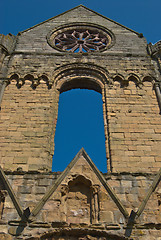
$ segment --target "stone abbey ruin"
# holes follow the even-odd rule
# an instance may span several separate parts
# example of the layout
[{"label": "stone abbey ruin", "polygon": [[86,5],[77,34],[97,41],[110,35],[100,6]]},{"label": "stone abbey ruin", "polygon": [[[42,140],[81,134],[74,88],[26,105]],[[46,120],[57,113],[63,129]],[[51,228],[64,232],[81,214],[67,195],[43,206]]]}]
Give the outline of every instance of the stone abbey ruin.
[{"label": "stone abbey ruin", "polygon": [[[15,240],[19,239],[32,240],[121,240],[125,239],[142,240],[161,240],[161,114],[161,40],[155,44],[147,43],[143,35],[136,32],[81,5],[15,35],[10,34],[6,35],[0,35],[0,99],[1,103],[0,120],[0,240]],[[86,151],[82,148],[68,166],[62,173],[51,171],[54,148],[54,138],[58,113],[59,94],[75,88],[90,89],[99,92],[102,96],[107,168],[107,173],[103,174],[99,171]]]}]

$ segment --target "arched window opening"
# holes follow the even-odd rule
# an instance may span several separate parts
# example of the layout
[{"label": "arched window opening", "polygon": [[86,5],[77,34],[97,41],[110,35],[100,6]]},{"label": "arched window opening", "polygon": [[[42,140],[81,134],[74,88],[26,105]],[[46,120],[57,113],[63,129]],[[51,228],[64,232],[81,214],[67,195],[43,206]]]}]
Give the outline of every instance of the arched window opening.
[{"label": "arched window opening", "polygon": [[82,89],[72,89],[74,90],[67,91],[60,94],[59,105],[58,118],[55,137],[55,150],[53,158],[53,164],[52,171],[63,171],[70,162],[76,155],[81,148],[83,147],[89,155],[100,171],[107,172],[106,160],[105,143],[104,128],[103,117],[102,98],[101,94],[97,92],[92,90]]},{"label": "arched window opening", "polygon": [[60,91],[63,92],[73,89],[83,89],[94,90],[99,93],[103,92],[102,91],[101,86],[100,88],[99,84],[94,81],[90,80],[92,79],[80,78],[82,79],[76,78],[78,79],[70,80],[69,82],[65,82],[61,87]]}]

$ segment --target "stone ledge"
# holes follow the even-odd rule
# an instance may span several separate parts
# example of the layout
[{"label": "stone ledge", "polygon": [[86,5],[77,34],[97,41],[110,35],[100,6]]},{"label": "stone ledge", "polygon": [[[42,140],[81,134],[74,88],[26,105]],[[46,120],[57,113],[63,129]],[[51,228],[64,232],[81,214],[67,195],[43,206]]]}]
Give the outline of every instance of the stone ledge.
[{"label": "stone ledge", "polygon": [[63,172],[53,172],[49,171],[51,172],[47,172],[33,171],[12,171],[4,170],[4,173],[7,175],[30,175],[28,174],[34,175],[38,174],[43,176],[46,175],[56,175],[57,176],[61,174]]},{"label": "stone ledge", "polygon": [[155,229],[160,230],[161,228],[161,223],[158,224],[154,223],[149,223],[145,224],[139,225],[134,226],[138,229]]},{"label": "stone ledge", "polygon": [[[7,175],[36,175],[36,174],[39,175],[43,175],[41,176],[48,175],[53,175],[58,176],[63,172],[57,171],[59,172],[48,172],[32,171],[12,171],[4,170],[4,173]],[[144,177],[154,176],[158,173],[157,172],[155,173],[139,172],[115,172],[111,173],[112,172],[108,173],[102,173],[102,175],[106,178],[104,179],[108,179],[112,176],[118,176],[122,177],[123,175],[140,176],[146,176]],[[121,177],[120,181],[122,179]]]},{"label": "stone ledge", "polygon": [[[96,57],[94,56],[106,56],[104,57],[113,56],[119,56],[123,57],[122,56],[130,58],[128,57],[142,57],[147,58],[149,57],[145,54],[134,53],[130,53],[126,52],[127,53],[120,52],[122,53],[118,52],[117,52],[100,53],[100,52],[98,53],[100,54],[96,53],[90,53],[90,57],[92,56]],[[38,55],[42,55],[47,56],[45,55],[54,56],[59,56],[64,57],[64,53],[60,53],[56,52],[55,53],[47,52],[42,52],[44,53],[36,51],[30,52],[32,51],[27,52],[23,51],[15,51],[15,52],[11,54],[14,55],[18,54],[25,55],[31,55],[35,56]],[[74,57],[75,58],[80,58],[80,56],[76,56],[75,53],[66,52],[66,55],[68,55],[72,57],[73,55]],[[81,55],[85,56],[89,56],[89,53],[81,53]]]}]

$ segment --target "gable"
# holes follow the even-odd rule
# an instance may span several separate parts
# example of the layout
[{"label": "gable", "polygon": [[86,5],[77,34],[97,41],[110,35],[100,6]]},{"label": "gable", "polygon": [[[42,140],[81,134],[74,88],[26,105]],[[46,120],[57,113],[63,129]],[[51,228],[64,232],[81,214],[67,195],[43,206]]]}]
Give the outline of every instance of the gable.
[{"label": "gable", "polygon": [[83,148],[82,148],[76,156],[67,167],[54,184],[45,194],[43,197],[31,212],[32,217],[35,217],[40,220],[41,216],[45,216],[45,222],[51,222],[80,223],[91,224],[105,221],[111,224],[116,221],[111,210],[113,208],[113,212],[118,211],[119,216],[124,220],[128,217],[128,213],[119,200],[113,191],[107,183],[102,175],[96,167]]},{"label": "gable", "polygon": [[137,34],[138,35],[139,35],[141,34],[137,32],[117,22],[96,12],[82,5],[80,5],[78,6],[73,8],[60,14],[45,21],[36,25],[21,32],[22,33],[32,29],[41,25],[47,22],[53,21],[55,19],[60,17],[61,16],[67,15],[69,14],[73,16],[73,13],[76,12],[76,15],[80,14],[88,17],[89,19],[89,16],[93,14],[96,18],[96,15],[101,17],[102,18],[103,18],[111,22],[128,30]]},{"label": "gable", "polygon": [[52,31],[60,27],[66,26],[74,23],[74,24],[78,23],[95,24],[97,23],[98,27],[103,27],[112,32],[116,38],[116,42],[112,49],[109,49],[108,52],[121,50],[128,48],[132,49],[131,43],[133,42],[133,48],[139,46],[139,51],[142,51],[142,46],[145,45],[145,39],[139,38],[140,34],[116,22],[97,13],[81,5],[79,6],[59,15],[48,20],[44,22],[30,28],[20,33],[19,34],[19,40],[17,45],[16,50],[20,50],[37,51],[50,52],[54,53],[59,52],[47,44],[47,35]]}]

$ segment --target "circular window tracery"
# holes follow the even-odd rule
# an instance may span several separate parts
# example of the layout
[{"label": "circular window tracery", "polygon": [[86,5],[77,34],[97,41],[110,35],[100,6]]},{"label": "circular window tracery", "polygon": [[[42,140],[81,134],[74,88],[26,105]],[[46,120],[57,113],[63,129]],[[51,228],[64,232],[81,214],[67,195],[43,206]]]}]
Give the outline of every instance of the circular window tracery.
[{"label": "circular window tracery", "polygon": [[83,53],[96,52],[103,51],[105,50],[112,45],[112,35],[108,32],[101,29],[97,27],[89,26],[88,25],[84,26],[78,24],[77,26],[73,26],[65,27],[51,33],[48,37],[48,42],[50,45],[58,50],[62,51],[66,51],[75,53],[80,52],[78,53]]}]

